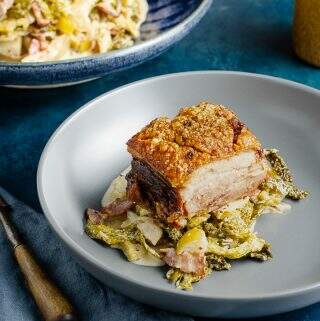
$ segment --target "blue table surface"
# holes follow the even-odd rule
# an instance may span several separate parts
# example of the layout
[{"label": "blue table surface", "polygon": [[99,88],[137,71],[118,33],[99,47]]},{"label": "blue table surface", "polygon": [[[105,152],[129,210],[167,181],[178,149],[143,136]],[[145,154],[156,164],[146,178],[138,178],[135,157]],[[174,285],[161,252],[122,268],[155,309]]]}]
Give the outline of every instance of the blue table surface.
[{"label": "blue table surface", "polygon": [[[84,104],[99,95],[116,87],[141,79],[168,73],[195,70],[233,70],[259,73],[281,77],[320,88],[320,70],[302,62],[293,55],[291,43],[291,29],[293,10],[293,0],[215,0],[209,12],[197,27],[185,38],[161,56],[132,69],[111,75],[104,78],[77,86],[48,90],[23,90],[0,88],[0,185],[33,208],[40,211],[36,188],[36,172],[39,158],[46,142],[52,133],[67,116]],[[320,320],[320,303],[311,307],[272,318],[274,320]]]}]

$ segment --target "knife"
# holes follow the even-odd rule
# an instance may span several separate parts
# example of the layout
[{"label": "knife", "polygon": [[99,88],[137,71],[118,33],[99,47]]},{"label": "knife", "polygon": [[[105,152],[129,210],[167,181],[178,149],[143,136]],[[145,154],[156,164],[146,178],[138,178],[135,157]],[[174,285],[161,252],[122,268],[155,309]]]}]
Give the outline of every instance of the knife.
[{"label": "knife", "polygon": [[28,287],[45,321],[78,321],[74,308],[68,300],[56,286],[48,277],[38,263],[31,252],[22,240],[17,231],[12,224],[9,219],[11,208],[0,195],[0,222],[1,222],[21,271],[26,281]]}]

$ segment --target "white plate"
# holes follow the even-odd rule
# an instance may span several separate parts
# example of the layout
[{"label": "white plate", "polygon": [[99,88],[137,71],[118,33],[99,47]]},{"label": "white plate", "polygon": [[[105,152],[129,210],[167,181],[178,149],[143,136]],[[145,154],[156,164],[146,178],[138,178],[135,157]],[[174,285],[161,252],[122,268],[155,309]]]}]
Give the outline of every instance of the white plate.
[{"label": "white plate", "polygon": [[[299,84],[280,79],[258,75],[233,72],[193,72],[162,76],[141,81],[119,88],[96,99],[77,111],[62,124],[49,141],[41,157],[38,173],[38,191],[43,210],[53,228],[83,267],[99,279],[115,289],[137,300],[166,309],[199,316],[222,317],[240,317],[259,316],[288,311],[314,303],[320,299],[320,217],[319,213],[320,115],[320,96],[319,91]],[[113,178],[130,163],[125,143],[135,132],[152,119],[161,115],[175,115],[179,107],[197,103],[202,100],[208,100],[232,106],[239,116],[257,135],[266,147],[277,147],[288,161],[298,183],[313,193],[309,199],[294,204],[290,213],[286,215],[268,215],[261,218],[257,225],[258,232],[272,243],[274,258],[266,263],[257,263],[250,261],[235,262],[229,272],[217,272],[195,286],[192,293],[178,290],[164,279],[165,269],[136,266],[126,261],[118,251],[102,246],[85,235],[83,231],[83,214],[86,207],[97,207],[106,188]]]}]

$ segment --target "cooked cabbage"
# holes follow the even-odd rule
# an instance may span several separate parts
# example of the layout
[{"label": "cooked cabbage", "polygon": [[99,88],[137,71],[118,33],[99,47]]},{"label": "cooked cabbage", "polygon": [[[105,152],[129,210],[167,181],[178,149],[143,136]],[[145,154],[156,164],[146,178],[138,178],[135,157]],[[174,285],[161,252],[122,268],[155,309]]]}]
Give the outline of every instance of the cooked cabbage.
[{"label": "cooked cabbage", "polygon": [[[98,53],[104,53],[111,50],[123,48],[133,45],[134,41],[139,37],[141,24],[145,21],[148,8],[147,0],[28,0],[15,0],[11,2],[0,2],[0,34],[0,48],[11,45],[16,48],[2,50],[0,54],[8,59],[17,59],[23,62],[38,61],[59,60],[86,56]],[[36,50],[30,47],[30,42],[33,38],[40,43]],[[16,44],[18,40],[22,45],[17,55]]]},{"label": "cooked cabbage", "polygon": [[[121,227],[117,229],[107,225],[95,225],[91,222],[87,221],[86,230],[89,236],[102,240],[110,246],[120,248],[129,260],[135,263],[158,266],[163,265],[165,260],[170,265],[164,256],[170,248],[177,257],[187,252],[197,254],[201,252],[206,264],[204,272],[201,276],[191,273],[184,273],[180,265],[171,265],[181,268],[170,268],[166,275],[167,279],[174,283],[179,288],[187,290],[192,289],[192,284],[209,275],[213,271],[230,270],[232,260],[244,258],[266,261],[272,257],[270,244],[265,240],[259,237],[253,230],[257,218],[264,213],[269,212],[281,213],[289,209],[291,205],[283,203],[283,199],[287,197],[298,199],[306,197],[307,193],[295,187],[291,174],[283,160],[275,150],[267,150],[266,156],[270,162],[271,170],[268,180],[261,185],[258,193],[254,196],[235,201],[214,212],[201,211],[188,220],[186,226],[180,230],[176,228],[160,222],[154,218],[152,211],[140,205],[136,205],[133,211],[128,211],[126,219],[122,222]],[[115,179],[106,193],[103,200],[104,205],[116,199],[125,197],[126,181],[123,174]],[[191,263],[183,261],[187,265]]]},{"label": "cooked cabbage", "polygon": [[295,185],[293,177],[286,163],[279,153],[277,149],[269,149],[265,151],[266,157],[271,165],[274,173],[274,178],[268,182],[270,189],[270,186],[276,189],[278,188],[281,192],[285,194],[285,196],[294,200],[298,200],[303,199],[307,197],[309,193],[299,188]]},{"label": "cooked cabbage", "polygon": [[163,263],[158,253],[155,249],[148,245],[143,235],[135,226],[131,225],[124,228],[115,228],[105,224],[95,224],[89,220],[87,220],[85,230],[86,232],[91,238],[101,240],[109,246],[116,248],[121,249],[124,254],[130,262],[133,262],[142,265],[160,266],[164,264]]},{"label": "cooked cabbage", "polygon": [[[170,268],[166,274],[166,278],[170,281],[175,284],[176,287],[185,290],[192,290],[193,286],[192,287],[193,283],[199,282],[203,277],[200,277],[191,273],[185,273],[179,270],[180,269]],[[206,272],[204,277],[208,276],[212,273],[212,269],[211,269],[207,267],[205,272]]]},{"label": "cooked cabbage", "polygon": [[207,253],[214,254],[218,256],[221,256],[228,259],[238,259],[246,256],[253,252],[254,253],[259,252],[263,249],[267,242],[261,238],[257,237],[257,235],[253,233],[249,233],[246,239],[233,247],[233,241],[227,242],[223,245],[220,245],[221,240],[214,238],[208,238],[208,246]]}]

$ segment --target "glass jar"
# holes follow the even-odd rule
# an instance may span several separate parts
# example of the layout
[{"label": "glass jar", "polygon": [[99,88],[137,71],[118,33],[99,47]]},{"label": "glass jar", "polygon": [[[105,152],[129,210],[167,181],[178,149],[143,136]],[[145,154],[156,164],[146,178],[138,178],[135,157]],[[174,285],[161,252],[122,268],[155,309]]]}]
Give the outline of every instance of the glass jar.
[{"label": "glass jar", "polygon": [[297,56],[309,63],[314,65],[320,67],[320,0],[296,0],[295,5],[295,11],[293,27],[293,44],[294,50]]}]

